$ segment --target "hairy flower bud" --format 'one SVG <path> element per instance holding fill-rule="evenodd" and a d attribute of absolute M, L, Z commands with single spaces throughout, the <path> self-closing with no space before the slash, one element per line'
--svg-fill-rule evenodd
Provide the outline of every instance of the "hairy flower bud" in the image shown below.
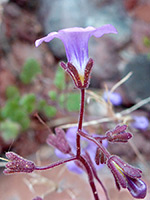
<path fill-rule="evenodd" d="M 34 162 L 27 160 L 13 152 L 8 152 L 7 151 L 6 156 L 9 160 L 8 164 L 7 162 L 6 165 L 6 169 L 4 170 L 4 174 L 9 174 L 22 172 L 26 173 L 30 173 L 34 171 L 35 170 L 35 166 Z"/>
<path fill-rule="evenodd" d="M 145 183 L 140 179 L 142 171 L 141 170 L 134 167 L 133 167 L 122 160 L 117 156 L 112 156 L 108 159 L 107 164 L 111 171 L 115 179 L 116 185 L 119 190 L 120 190 L 120 187 L 125 188 L 127 188 L 133 197 L 138 198 L 143 198 L 146 196 L 147 188 Z"/>
<path fill-rule="evenodd" d="M 128 132 L 126 132 L 127 127 L 126 125 L 122 125 L 122 126 L 119 125 L 114 128 L 116 129 L 111 130 L 107 132 L 106 131 L 107 140 L 110 142 L 124 142 L 122 143 L 128 142 L 128 141 L 132 136 L 132 134 Z"/>
<path fill-rule="evenodd" d="M 64 153 L 67 154 L 71 152 L 71 148 L 67 140 L 66 141 L 65 133 L 62 129 L 58 128 L 55 129 L 56 135 L 52 134 L 49 135 L 47 139 L 47 143 L 50 145 L 51 145 L 59 150 Z"/>
<path fill-rule="evenodd" d="M 107 159 L 103 152 L 99 149 L 101 148 L 97 148 L 95 156 L 95 162 L 97 165 L 102 164 L 106 164 L 106 161 Z"/>

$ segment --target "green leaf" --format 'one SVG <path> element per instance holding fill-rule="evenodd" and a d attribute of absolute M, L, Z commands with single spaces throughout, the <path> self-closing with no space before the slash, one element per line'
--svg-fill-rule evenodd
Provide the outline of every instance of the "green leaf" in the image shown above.
<path fill-rule="evenodd" d="M 24 109 L 28 112 L 26 113 L 31 113 L 35 110 L 36 104 L 35 106 L 36 102 L 36 97 L 32 92 L 31 94 L 27 94 L 23 96 L 20 100 L 20 105 L 24 107 Z"/>
<path fill-rule="evenodd" d="M 47 105 L 46 101 L 42 99 L 42 101 L 41 99 L 38 103 L 37 109 L 40 111 L 42 111 L 45 105 L 46 106 Z"/>
<path fill-rule="evenodd" d="M 12 100 L 8 100 L 5 105 L 1 110 L 1 115 L 3 119 L 9 119 L 13 121 L 18 122 L 21 126 L 23 130 L 24 130 L 28 128 L 30 124 L 30 119 L 28 114 L 24 108 L 24 107 L 19 104 L 19 99 L 10 99 Z"/>
<path fill-rule="evenodd" d="M 60 94 L 58 100 L 58 102 L 61 108 L 64 108 L 65 106 L 66 95 L 64 94 Z"/>
<path fill-rule="evenodd" d="M 53 91 L 53 90 L 48 93 L 48 94 L 51 99 L 51 100 L 56 101 L 57 99 L 57 95 L 56 91 Z"/>
<path fill-rule="evenodd" d="M 60 90 L 64 90 L 66 86 L 65 78 L 65 74 L 64 70 L 60 67 L 57 68 L 59 69 L 57 69 L 54 81 L 55 86 Z"/>
<path fill-rule="evenodd" d="M 41 73 L 41 71 L 40 64 L 34 59 L 28 59 L 25 63 L 24 65 L 21 73 L 20 76 L 21 81 L 25 84 L 27 84 L 31 83 L 34 78 L 35 78 L 37 74 Z"/>
<path fill-rule="evenodd" d="M 54 117 L 56 115 L 57 111 L 55 107 L 47 105 L 46 104 L 43 108 L 44 114 L 48 117 Z"/>
<path fill-rule="evenodd" d="M 6 120 L 6 121 L 1 122 L 0 127 L 0 131 L 2 132 L 2 136 L 5 141 L 7 142 L 11 140 L 16 139 L 20 132 L 20 128 L 19 124 L 10 120 Z"/>
<path fill-rule="evenodd" d="M 8 86 L 6 90 L 6 95 L 8 99 L 14 98 L 18 98 L 20 95 L 18 88 L 14 86 Z"/>
<path fill-rule="evenodd" d="M 19 99 L 10 99 L 12 100 L 8 100 L 5 105 L 1 110 L 1 114 L 2 118 L 5 118 L 3 119 L 7 118 L 11 118 L 11 116 L 13 116 L 15 112 L 19 109 Z"/>
<path fill-rule="evenodd" d="M 80 107 L 80 97 L 79 93 L 70 93 L 67 95 L 66 106 L 67 110 L 71 112 L 74 111 L 78 111 Z"/>
<path fill-rule="evenodd" d="M 145 36 L 143 40 L 144 44 L 146 47 L 150 47 L 150 38 Z"/>

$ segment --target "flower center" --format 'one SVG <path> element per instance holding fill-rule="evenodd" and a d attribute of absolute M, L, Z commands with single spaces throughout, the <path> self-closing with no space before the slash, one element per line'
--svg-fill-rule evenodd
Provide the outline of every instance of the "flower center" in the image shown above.
<path fill-rule="evenodd" d="M 79 74 L 79 75 L 82 85 L 84 85 L 84 76 Z"/>

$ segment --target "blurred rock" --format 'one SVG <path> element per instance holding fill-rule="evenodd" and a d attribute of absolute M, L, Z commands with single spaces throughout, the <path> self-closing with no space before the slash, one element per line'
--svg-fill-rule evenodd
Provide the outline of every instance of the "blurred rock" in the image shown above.
<path fill-rule="evenodd" d="M 94 65 L 92 73 L 92 78 L 98 82 L 99 80 L 99 85 L 104 81 L 112 80 L 116 80 L 116 83 L 119 78 L 119 73 L 118 66 L 120 59 L 119 54 L 118 56 L 117 48 L 115 42 L 111 39 L 107 37 L 109 36 L 104 36 L 103 38 L 95 39 L 94 44 L 89 43 L 91 44 L 89 46 L 90 53 L 90 57 L 92 57 L 94 61 Z M 91 85 L 92 87 L 92 84 Z"/>
<path fill-rule="evenodd" d="M 2 99 L 5 99 L 5 93 L 8 86 L 16 84 L 15 83 L 15 79 L 12 73 L 9 69 L 5 68 L 7 69 L 1 69 L 0 72 L 1 70 L 0 75 L 0 101 L 2 97 Z"/>
<path fill-rule="evenodd" d="M 21 9 L 17 4 L 13 3 L 9 3 L 4 5 L 3 18 L 3 22 L 2 24 L 5 34 L 9 40 L 14 40 L 17 38 L 19 38 L 26 41 L 30 43 L 34 43 L 34 42 L 37 38 L 38 35 L 41 31 L 41 27 L 38 22 L 34 13 L 23 11 Z"/>
<path fill-rule="evenodd" d="M 135 8 L 134 13 L 134 17 L 136 17 L 136 18 L 146 22 L 149 23 L 150 23 L 150 4 L 148 3 L 144 3 L 146 4 L 141 4 Z"/>
<path fill-rule="evenodd" d="M 34 1 L 36 0 L 29 0 L 31 1 L 27 0 L 10 0 L 10 2 L 13 2 L 20 6 L 22 8 L 24 8 L 29 10 L 33 10 L 37 8 L 39 1 L 39 0 Z"/>
<path fill-rule="evenodd" d="M 133 9 L 134 7 L 135 9 L 136 4 L 137 6 L 138 0 L 124 0 L 124 4 L 127 11 L 129 11 Z"/>
<path fill-rule="evenodd" d="M 124 84 L 125 93 L 132 102 L 135 103 L 141 100 L 150 96 L 150 92 L 149 88 L 150 82 L 150 59 L 148 55 L 138 55 L 133 59 L 126 65 L 124 70 L 122 71 L 122 75 L 123 77 L 129 73 L 129 72 L 133 72 L 133 74 Z"/>
<path fill-rule="evenodd" d="M 132 20 L 127 14 L 122 1 L 114 0 L 116 1 L 111 1 L 106 4 L 100 8 L 96 8 L 95 6 L 94 14 L 91 18 L 87 18 L 87 22 L 88 26 L 90 24 L 96 27 L 106 24 L 111 24 L 117 29 L 118 33 L 118 35 L 112 35 L 112 36 L 116 43 L 118 47 L 122 47 L 123 46 L 130 41 L 131 37 L 131 32 Z"/>
<path fill-rule="evenodd" d="M 132 37 L 133 45 L 135 49 L 136 52 L 141 53 L 148 53 L 150 51 L 150 47 L 146 46 L 144 43 L 144 38 L 150 38 L 150 23 L 147 23 L 139 20 L 135 20 L 132 27 Z"/>

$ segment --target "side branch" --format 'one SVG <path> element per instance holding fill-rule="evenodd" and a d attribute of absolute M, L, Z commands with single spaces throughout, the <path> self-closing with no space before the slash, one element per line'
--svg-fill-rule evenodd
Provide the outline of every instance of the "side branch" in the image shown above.
<path fill-rule="evenodd" d="M 110 156 L 110 153 L 106 150 L 107 149 L 103 147 L 103 145 L 94 138 L 91 136 L 87 134 L 82 131 L 78 131 L 78 134 L 83 137 L 93 142 L 97 145 L 107 158 L 111 157 Z"/>
<path fill-rule="evenodd" d="M 53 168 L 59 166 L 68 162 L 77 160 L 76 156 L 73 157 L 59 161 L 46 166 L 35 166 L 35 170 L 45 170 Z"/>

